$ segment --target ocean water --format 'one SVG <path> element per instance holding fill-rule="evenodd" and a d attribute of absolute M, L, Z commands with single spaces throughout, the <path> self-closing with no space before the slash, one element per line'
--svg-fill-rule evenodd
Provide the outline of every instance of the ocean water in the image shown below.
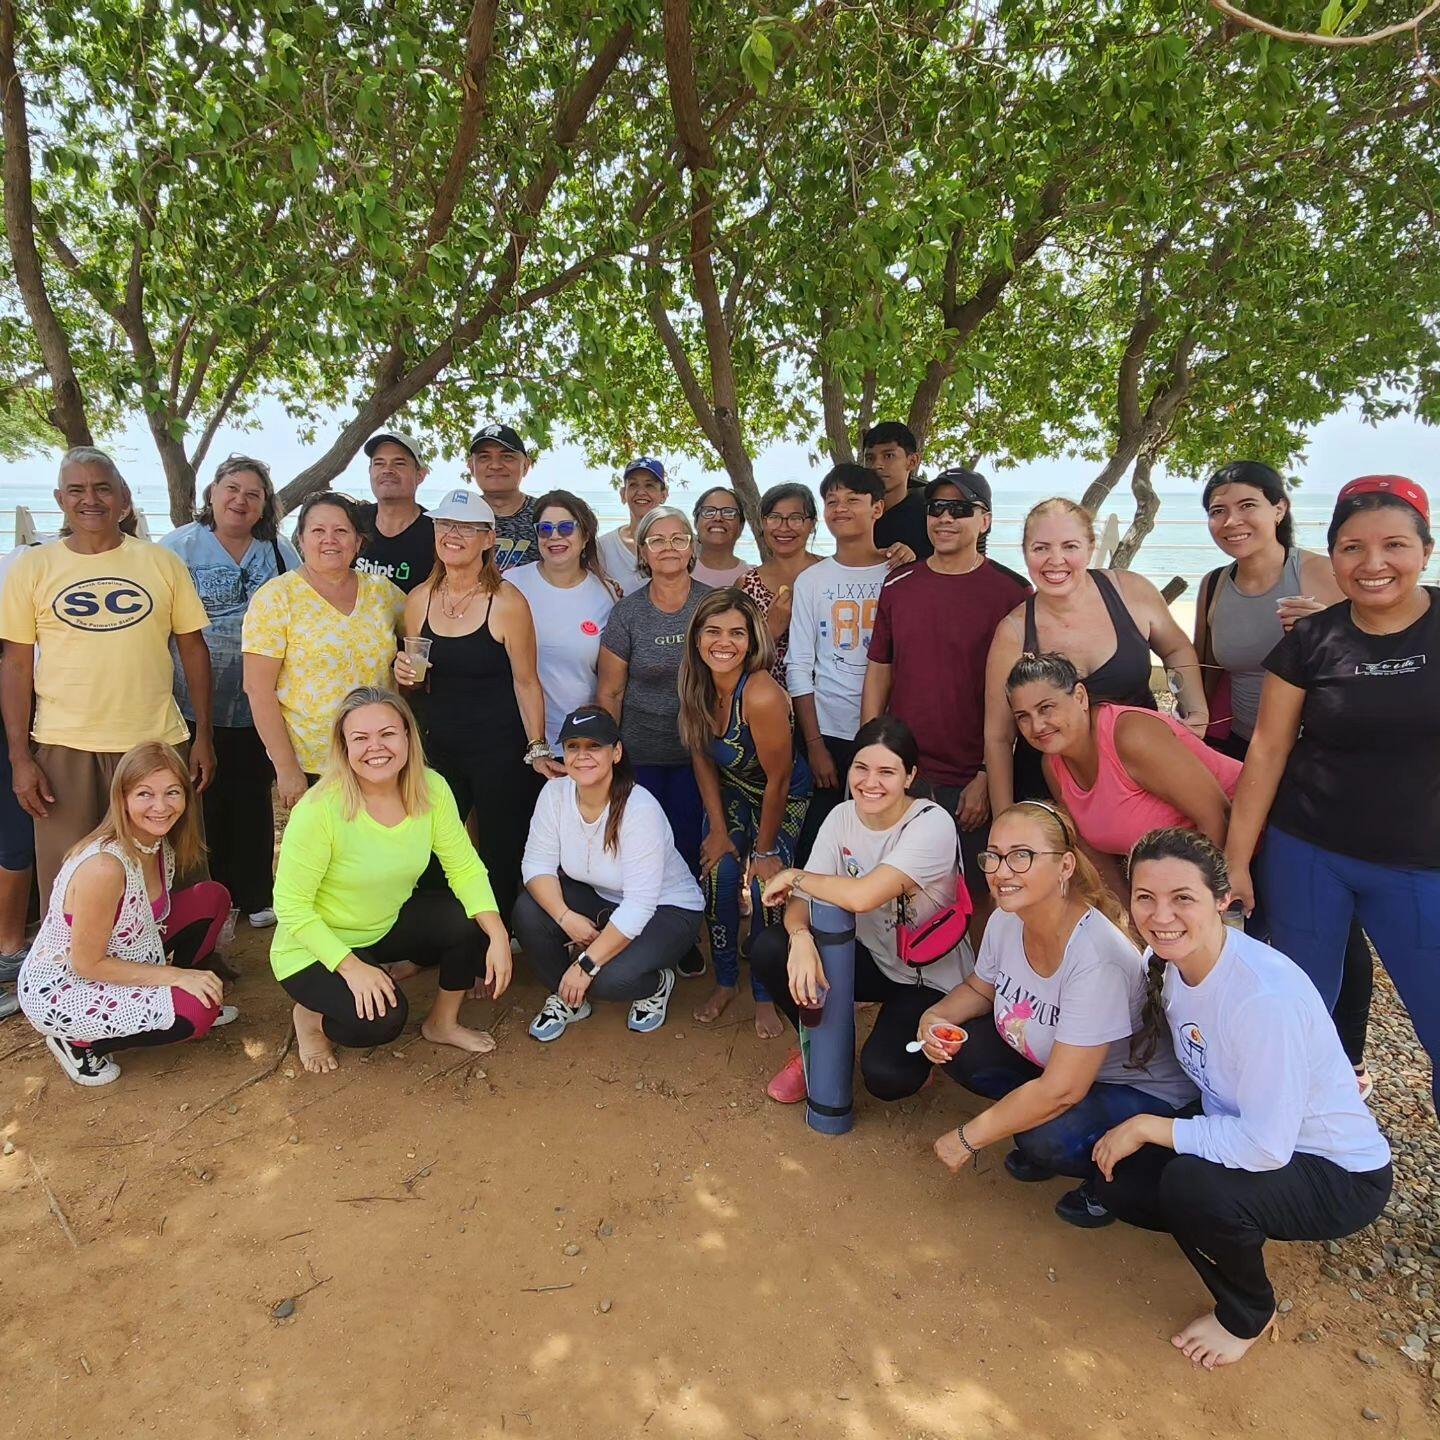
<path fill-rule="evenodd" d="M 1209 537 L 1196 490 L 1166 492 L 1155 528 L 1143 544 L 1133 568 L 1162 586 L 1178 575 L 1190 582 L 1190 600 L 1201 577 L 1224 559 Z M 989 555 L 1023 573 L 1019 541 L 1024 517 L 1033 504 L 1055 492 L 1028 489 L 1007 491 L 998 483 Z M 0 495 L 0 554 L 13 544 L 16 506 L 27 506 L 41 532 L 53 532 L 60 521 L 52 495 L 53 483 L 7 480 Z M 1333 493 L 1301 492 L 1294 500 L 1298 540 L 1306 548 L 1323 551 L 1325 531 L 1333 503 Z M 614 488 L 598 479 L 568 478 L 571 487 L 595 509 L 603 531 L 621 523 L 627 516 Z M 145 516 L 153 539 L 169 530 L 168 503 L 163 486 L 141 481 L 134 486 L 139 507 Z M 335 487 L 358 497 L 369 498 L 364 470 L 353 467 Z M 1121 492 L 1114 506 L 1102 508 L 1100 521 L 1115 512 L 1122 535 L 1130 517 L 1130 496 Z M 677 485 L 672 491 L 672 502 L 689 510 L 702 487 Z M 421 489 L 420 500 L 434 502 L 450 487 L 450 481 L 431 479 Z M 815 548 L 822 554 L 833 548 L 822 526 L 817 533 Z M 753 560 L 756 551 L 747 534 L 740 552 Z M 1430 568 L 1432 581 L 1440 574 L 1439 561 Z M 554 484 L 560 477 L 546 476 Z"/>

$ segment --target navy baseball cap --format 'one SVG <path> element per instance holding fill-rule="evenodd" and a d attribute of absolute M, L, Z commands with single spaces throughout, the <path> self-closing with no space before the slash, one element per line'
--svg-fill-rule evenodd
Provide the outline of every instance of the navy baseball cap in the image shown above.
<path fill-rule="evenodd" d="M 924 498 L 928 503 L 940 486 L 952 486 L 958 490 L 962 497 L 989 510 L 993 510 L 992 495 L 989 482 L 983 475 L 958 467 L 941 471 L 925 485 Z"/>
<path fill-rule="evenodd" d="M 582 706 L 568 715 L 562 724 L 557 739 L 561 746 L 571 739 L 586 739 L 596 743 L 613 745 L 619 743 L 621 738 L 618 726 L 608 711 L 597 705 Z"/>
<path fill-rule="evenodd" d="M 657 458 L 641 456 L 633 460 L 624 469 L 622 479 L 627 478 L 633 471 L 646 471 L 663 485 L 667 484 L 664 464 Z"/>
<path fill-rule="evenodd" d="M 507 450 L 522 456 L 528 456 L 525 444 L 516 430 L 507 425 L 499 423 L 490 423 L 477 430 L 470 442 L 469 453 L 473 453 L 483 444 L 489 442 L 497 443 Z"/>

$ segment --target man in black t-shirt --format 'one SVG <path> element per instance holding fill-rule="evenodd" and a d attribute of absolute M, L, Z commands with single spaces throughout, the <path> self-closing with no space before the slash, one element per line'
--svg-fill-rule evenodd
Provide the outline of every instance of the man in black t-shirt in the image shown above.
<path fill-rule="evenodd" d="M 388 579 L 407 594 L 431 574 L 435 561 L 434 525 L 414 497 L 427 472 L 419 444 L 411 437 L 399 431 L 385 431 L 369 438 L 363 449 L 369 460 L 369 481 L 376 502 L 360 506 L 364 544 L 355 568 Z"/>
<path fill-rule="evenodd" d="M 880 474 L 886 485 L 885 511 L 875 525 L 874 538 L 876 547 L 884 551 L 898 542 L 907 545 L 919 560 L 928 559 L 934 550 L 928 534 L 924 487 L 916 477 L 921 458 L 918 443 L 912 431 L 901 422 L 887 421 L 870 428 L 862 437 L 863 463 Z"/>
<path fill-rule="evenodd" d="M 490 423 L 478 429 L 471 441 L 468 459 L 469 472 L 496 516 L 495 561 L 500 572 L 538 560 L 534 500 L 519 489 L 533 463 L 518 432 L 506 424 Z"/>

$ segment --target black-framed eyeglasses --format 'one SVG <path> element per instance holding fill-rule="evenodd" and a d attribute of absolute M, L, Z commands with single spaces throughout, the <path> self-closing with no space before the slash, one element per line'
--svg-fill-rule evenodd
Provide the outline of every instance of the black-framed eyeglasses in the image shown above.
<path fill-rule="evenodd" d="M 779 529 L 801 529 L 806 525 L 812 523 L 811 517 L 802 512 L 798 513 L 778 513 L 772 511 L 763 517 L 764 523 L 768 528 Z"/>
<path fill-rule="evenodd" d="M 973 517 L 977 507 L 971 501 L 959 499 L 948 499 L 940 498 L 926 501 L 926 514 L 932 518 L 948 517 L 954 519 L 968 519 Z"/>
<path fill-rule="evenodd" d="M 1069 852 L 1050 850 L 1037 850 L 1023 846 L 1013 848 L 1006 852 L 1000 852 L 993 849 L 986 849 L 979 852 L 976 858 L 979 869 L 986 875 L 996 873 L 1003 861 L 1014 874 L 1023 874 L 1031 869 L 1037 855 L 1059 856 Z"/>
<path fill-rule="evenodd" d="M 578 522 L 570 519 L 558 522 L 541 521 L 537 523 L 536 530 L 537 536 L 542 539 L 547 539 L 557 535 L 561 538 L 570 538 L 578 528 Z"/>
<path fill-rule="evenodd" d="M 742 516 L 742 511 L 734 507 L 726 507 L 704 506 L 699 509 L 698 518 L 703 520 L 712 519 L 721 519 L 729 521 L 739 520 Z"/>

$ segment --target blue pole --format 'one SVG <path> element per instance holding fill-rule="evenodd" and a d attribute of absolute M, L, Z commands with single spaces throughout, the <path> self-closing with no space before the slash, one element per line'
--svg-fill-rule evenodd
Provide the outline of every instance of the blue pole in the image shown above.
<path fill-rule="evenodd" d="M 800 1035 L 808 1095 L 806 1122 L 810 1128 L 822 1134 L 837 1135 L 847 1133 L 853 1126 L 853 1088 L 855 1025 L 854 996 L 854 916 L 843 908 L 811 898 L 811 926 L 829 987 L 817 1024 L 809 1025 L 802 1020 Z"/>

